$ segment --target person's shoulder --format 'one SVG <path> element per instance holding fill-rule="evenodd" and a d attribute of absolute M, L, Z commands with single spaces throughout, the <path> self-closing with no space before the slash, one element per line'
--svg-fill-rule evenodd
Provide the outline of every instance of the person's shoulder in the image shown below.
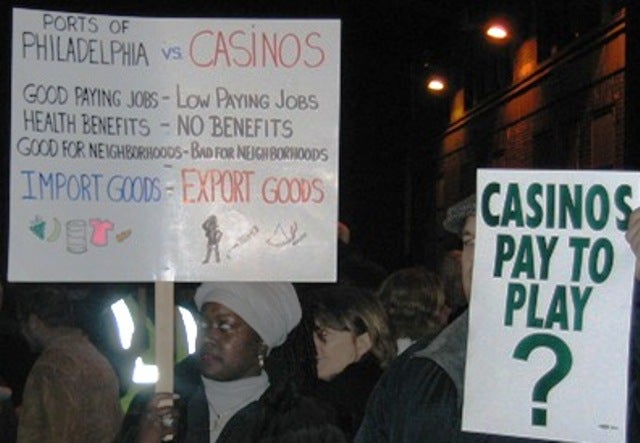
<path fill-rule="evenodd" d="M 430 379 L 432 375 L 444 371 L 432 359 L 420 356 L 421 351 L 425 350 L 427 346 L 418 346 L 413 350 L 409 349 L 395 359 L 389 366 L 380 378 L 376 388 L 377 390 L 381 390 L 399 392 L 410 392 L 418 384 L 422 383 L 428 375 Z"/>
<path fill-rule="evenodd" d="M 387 399 L 416 399 L 424 397 L 424 389 L 438 387 L 434 391 L 441 392 L 454 393 L 456 389 L 454 380 L 449 373 L 437 359 L 432 357 L 431 351 L 436 340 L 449 341 L 447 337 L 452 331 L 446 332 L 451 328 L 455 330 L 460 327 L 452 324 L 440 333 L 424 337 L 418 340 L 402 353 L 394 359 L 380 379 L 374 391 L 376 396 L 381 396 Z M 404 405 L 409 405 L 405 401 Z"/>
<path fill-rule="evenodd" d="M 409 346 L 406 350 L 393 359 L 386 371 L 384 375 L 397 372 L 402 372 L 408 369 L 416 367 L 420 367 L 431 364 L 430 360 L 422 357 L 423 354 L 438 334 L 433 334 L 431 335 L 422 337 Z"/>

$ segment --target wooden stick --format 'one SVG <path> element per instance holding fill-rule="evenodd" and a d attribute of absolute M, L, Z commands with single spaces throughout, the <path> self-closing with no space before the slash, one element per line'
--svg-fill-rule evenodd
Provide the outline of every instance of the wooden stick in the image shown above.
<path fill-rule="evenodd" d="M 173 392 L 174 388 L 174 333 L 175 329 L 174 286 L 174 282 L 155 282 L 155 327 L 156 335 L 155 346 L 156 364 L 158 368 L 159 378 L 156 384 L 156 392 Z"/>

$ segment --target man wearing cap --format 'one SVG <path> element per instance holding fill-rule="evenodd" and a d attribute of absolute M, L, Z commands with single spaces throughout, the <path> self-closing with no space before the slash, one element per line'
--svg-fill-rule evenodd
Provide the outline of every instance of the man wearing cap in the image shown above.
<path fill-rule="evenodd" d="M 414 443 L 418 442 L 439 443 L 513 443 L 536 442 L 540 440 L 462 432 L 461 420 L 468 325 L 468 312 L 465 312 L 446 328 L 432 342 L 419 341 L 394 361 L 371 395 L 363 422 L 355 439 L 355 443 Z M 463 291 L 468 300 L 471 293 L 471 286 L 474 254 L 476 209 L 475 196 L 470 196 L 449 208 L 444 224 L 445 229 L 457 235 L 462 239 L 463 247 L 461 262 Z M 636 257 L 636 281 L 640 279 L 640 209 L 636 209 L 630 217 L 627 239 Z M 636 442 L 634 434 L 637 424 L 637 399 L 631 413 L 632 421 L 629 442 Z M 632 375 L 638 366 L 638 340 L 634 340 Z M 638 315 L 639 294 L 637 281 L 634 293 L 634 317 Z M 634 332 L 639 322 L 634 318 Z M 632 384 L 631 390 L 638 389 Z"/>

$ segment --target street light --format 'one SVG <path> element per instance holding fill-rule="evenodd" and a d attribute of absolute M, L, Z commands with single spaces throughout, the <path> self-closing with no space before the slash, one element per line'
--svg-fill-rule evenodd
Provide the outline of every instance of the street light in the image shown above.
<path fill-rule="evenodd" d="M 482 28 L 485 36 L 491 45 L 498 48 L 502 48 L 510 42 L 513 36 L 512 27 L 510 21 L 507 17 L 500 15 L 486 22 L 484 28 L 479 23 L 468 29 L 473 29 L 475 34 Z M 449 88 L 447 76 L 438 74 L 433 74 L 426 79 L 425 84 L 426 88 L 430 93 L 437 94 L 441 93 Z M 427 63 L 425 67 L 430 66 Z"/>
<path fill-rule="evenodd" d="M 446 85 L 444 80 L 443 78 L 434 76 L 427 79 L 426 85 L 428 90 L 435 92 L 439 92 L 445 89 Z"/>
<path fill-rule="evenodd" d="M 511 34 L 509 27 L 505 21 L 499 20 L 493 20 L 488 23 L 485 27 L 485 34 L 491 41 L 500 42 L 508 40 L 510 38 Z"/>

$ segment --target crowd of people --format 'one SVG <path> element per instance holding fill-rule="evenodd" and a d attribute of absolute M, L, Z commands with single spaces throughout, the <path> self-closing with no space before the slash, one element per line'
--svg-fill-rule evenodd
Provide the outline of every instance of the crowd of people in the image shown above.
<path fill-rule="evenodd" d="M 25 380 L 7 380 L 8 364 L 0 365 L 0 443 L 110 443 L 114 442 L 153 443 L 164 441 L 213 443 L 379 442 L 532 442 L 536 440 L 462 432 L 461 425 L 468 316 L 465 307 L 471 293 L 475 232 L 475 200 L 472 196 L 451 207 L 444 228 L 461 238 L 462 251 L 448 253 L 436 272 L 416 266 L 389 273 L 358 256 L 343 257 L 338 283 L 299 285 L 287 282 L 203 282 L 190 296 L 198 321 L 198 351 L 175 364 L 175 391 L 155 393 L 152 388 L 140 391 L 123 411 L 121 370 L 100 352 L 100 345 L 89 340 L 74 316 L 76 301 L 84 296 L 78 286 L 46 284 L 13 286 L 12 308 L 24 343 L 37 355 Z M 629 441 L 638 442 L 638 343 L 635 338 L 631 366 Z M 630 216 L 627 240 L 636 257 L 640 257 L 640 209 Z M 6 318 L 1 332 L 15 341 L 18 326 L 7 327 Z M 2 359 L 18 357 L 8 350 L 0 336 Z M 640 300 L 636 284 L 634 312 L 637 317 Z M 339 231 L 344 255 L 345 226 Z M 638 260 L 635 280 L 640 279 L 640 264 Z M 634 317 L 634 338 L 638 323 Z"/>

